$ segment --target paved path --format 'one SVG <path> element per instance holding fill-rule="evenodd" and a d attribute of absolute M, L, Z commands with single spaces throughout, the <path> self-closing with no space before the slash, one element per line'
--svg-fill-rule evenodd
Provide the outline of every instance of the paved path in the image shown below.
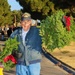
<path fill-rule="evenodd" d="M 49 60 L 45 57 L 43 55 L 43 59 L 41 65 L 42 65 L 41 74 L 42 75 L 68 75 L 68 72 L 65 71 L 59 67 L 54 64 Z"/>
<path fill-rule="evenodd" d="M 69 75 L 68 72 L 65 71 L 51 62 L 50 60 L 43 56 L 43 58 L 41 64 L 41 75 Z M 4 71 L 4 75 L 15 75 L 15 71 L 16 73 L 15 68 L 14 68 L 9 71 Z M 5 43 L 0 41 L 0 44 L 4 44 Z"/>

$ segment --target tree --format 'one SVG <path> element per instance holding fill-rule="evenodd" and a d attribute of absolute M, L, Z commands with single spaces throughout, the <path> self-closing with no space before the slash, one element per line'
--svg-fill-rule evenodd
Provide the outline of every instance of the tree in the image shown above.
<path fill-rule="evenodd" d="M 45 16 L 45 17 L 48 16 L 49 14 L 52 14 L 52 12 L 55 12 L 55 10 L 63 9 L 65 12 L 71 12 L 71 14 L 75 16 L 75 0 L 15 0 L 20 3 L 19 4 L 23 7 L 23 10 L 22 10 L 24 13 L 26 11 L 31 13 L 33 17 L 35 16 L 35 17 L 38 17 L 37 15 L 39 15 L 40 18 L 42 16 L 44 17 Z M 36 16 L 35 13 L 36 13 Z M 32 13 L 33 13 L 33 14 Z"/>
<path fill-rule="evenodd" d="M 39 17 L 47 15 L 46 16 L 49 14 L 47 13 L 54 12 L 54 6 L 53 2 L 52 2 L 49 0 L 15 0 L 19 2 L 19 3 L 23 8 L 23 10 L 21 11 L 26 12 L 24 11 L 29 12 L 31 13 L 33 17 L 38 17 L 37 15 L 38 13 Z M 36 16 L 35 14 L 36 12 Z"/>
<path fill-rule="evenodd" d="M 58 0 L 60 1 L 56 0 L 52 0 L 52 1 L 55 5 L 55 9 L 62 9 L 67 12 L 70 12 L 75 18 L 75 0 Z"/>
<path fill-rule="evenodd" d="M 20 10 L 14 10 L 12 11 L 13 23 L 15 23 L 16 26 L 17 22 L 20 22 L 22 13 Z"/>
<path fill-rule="evenodd" d="M 8 4 L 7 0 L 0 0 L 0 25 L 3 25 L 7 24 L 12 23 L 11 13 L 9 4 Z"/>

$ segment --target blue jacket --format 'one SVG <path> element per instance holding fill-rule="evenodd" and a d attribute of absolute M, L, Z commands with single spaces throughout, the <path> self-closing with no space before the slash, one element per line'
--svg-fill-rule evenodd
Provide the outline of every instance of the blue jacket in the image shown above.
<path fill-rule="evenodd" d="M 35 63 L 40 62 L 42 57 L 41 54 L 42 50 L 41 43 L 41 36 L 39 34 L 39 29 L 34 26 L 32 27 L 31 27 L 26 36 L 25 40 L 25 44 L 23 44 L 22 35 L 22 28 L 20 28 L 16 30 L 12 33 L 10 37 L 13 38 L 16 36 L 17 36 L 18 43 L 19 41 L 20 43 L 18 47 L 18 51 L 19 49 L 22 54 L 22 56 L 19 60 L 18 58 L 18 64 L 22 64 L 27 65 Z"/>

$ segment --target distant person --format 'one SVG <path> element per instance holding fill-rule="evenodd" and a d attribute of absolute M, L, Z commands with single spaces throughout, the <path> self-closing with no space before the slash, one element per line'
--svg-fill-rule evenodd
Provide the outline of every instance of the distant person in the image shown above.
<path fill-rule="evenodd" d="M 2 29 L 1 36 L 1 40 L 4 40 L 4 31 Z"/>
<path fill-rule="evenodd" d="M 32 20 L 32 24 L 30 25 L 34 26 L 37 26 L 37 21 L 33 19 Z"/>
<path fill-rule="evenodd" d="M 1 25 L 0 28 L 0 35 L 2 31 Z"/>
<path fill-rule="evenodd" d="M 10 26 L 9 29 L 7 31 L 7 35 L 9 38 L 12 32 L 12 28 Z"/>
<path fill-rule="evenodd" d="M 40 25 L 41 21 L 39 19 L 35 20 L 37 21 L 37 25 Z"/>

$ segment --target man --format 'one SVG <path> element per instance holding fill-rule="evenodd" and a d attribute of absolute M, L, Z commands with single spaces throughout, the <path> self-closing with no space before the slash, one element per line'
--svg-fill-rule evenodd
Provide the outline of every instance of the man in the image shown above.
<path fill-rule="evenodd" d="M 21 26 L 23 27 L 19 28 L 12 33 L 10 37 L 13 38 L 16 36 L 17 36 L 18 43 L 19 41 L 20 43 L 18 47 L 18 49 L 21 54 L 19 58 L 17 60 L 16 71 L 16 75 L 40 75 L 40 73 L 41 65 L 40 67 L 41 57 L 42 59 L 41 54 L 42 49 L 41 44 L 41 37 L 39 35 L 39 29 L 35 26 L 31 26 L 32 22 L 31 15 L 28 13 L 24 13 L 21 18 Z"/>

